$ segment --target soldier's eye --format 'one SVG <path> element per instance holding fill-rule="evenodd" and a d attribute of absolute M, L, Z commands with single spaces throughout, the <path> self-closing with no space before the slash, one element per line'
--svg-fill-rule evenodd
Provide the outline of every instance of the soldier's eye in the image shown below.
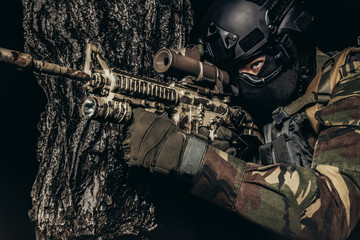
<path fill-rule="evenodd" d="M 244 66 L 239 69 L 239 73 L 249 73 L 255 75 L 256 75 L 259 73 L 263 66 L 265 62 L 266 56 L 264 55 L 257 57 L 256 58 L 252 60 Z"/>
<path fill-rule="evenodd" d="M 251 68 L 254 72 L 255 71 L 259 69 L 261 69 L 262 65 L 263 67 L 264 61 L 260 60 L 262 61 L 258 61 L 256 62 L 251 64 Z"/>

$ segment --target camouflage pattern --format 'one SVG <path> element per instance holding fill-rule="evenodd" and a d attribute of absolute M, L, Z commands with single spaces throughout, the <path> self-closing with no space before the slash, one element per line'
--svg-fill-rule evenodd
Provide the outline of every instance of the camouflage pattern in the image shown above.
<path fill-rule="evenodd" d="M 360 126 L 360 97 L 350 97 L 334 104 L 333 104 L 331 108 L 327 108 L 317 112 L 316 116 L 319 121 L 324 125 L 329 126 Z M 336 112 L 332 111 L 336 110 Z"/>
<path fill-rule="evenodd" d="M 347 76 L 340 81 L 335 88 L 333 96 L 330 102 L 328 107 L 317 112 L 315 116 L 323 125 L 330 126 L 360 126 L 360 73 L 353 72 L 350 76 L 349 73 L 352 73 L 352 70 L 346 71 L 344 70 L 350 67 L 347 66 L 351 63 L 344 65 L 341 73 L 343 76 Z M 352 65 L 356 65 L 353 62 Z"/>
<path fill-rule="evenodd" d="M 329 105 L 330 105 L 341 100 L 345 98 L 348 98 L 354 96 L 360 96 L 360 82 L 359 80 L 360 76 L 360 72 L 359 72 L 345 78 L 337 85 L 335 89 L 335 93 L 332 99 L 329 103 Z"/>
<path fill-rule="evenodd" d="M 335 88 L 332 100 L 327 106 L 316 113 L 316 117 L 322 125 L 322 130 L 319 135 L 314 149 L 313 164 L 311 168 L 289 165 L 279 164 L 264 166 L 243 161 L 230 156 L 214 148 L 209 148 L 204 158 L 203 165 L 192 189 L 192 194 L 206 199 L 273 231 L 293 239 L 346 239 L 359 221 L 360 215 L 360 73 L 351 72 L 347 71 Z"/>

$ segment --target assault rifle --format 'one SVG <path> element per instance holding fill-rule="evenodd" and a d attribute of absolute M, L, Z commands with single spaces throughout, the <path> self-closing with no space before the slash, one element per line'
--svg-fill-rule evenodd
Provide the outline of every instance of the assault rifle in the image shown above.
<path fill-rule="evenodd" d="M 137 76 L 122 70 L 111 69 L 102 57 L 94 44 L 88 43 L 86 49 L 84 71 L 63 67 L 53 63 L 34 59 L 31 55 L 11 50 L 0 48 L 0 62 L 9 63 L 21 68 L 53 75 L 57 75 L 81 82 L 88 91 L 89 95 L 84 99 L 81 109 L 81 115 L 86 118 L 101 121 L 107 121 L 119 123 L 125 123 L 131 119 L 133 107 L 142 107 L 149 111 L 169 116 L 180 128 L 188 133 L 198 133 L 199 127 L 205 126 L 210 129 L 210 140 L 215 138 L 214 132 L 220 124 L 228 127 L 237 129 L 242 126 L 247 130 L 249 135 L 254 135 L 253 131 L 257 132 L 257 128 L 250 123 L 245 122 L 246 114 L 241 108 L 231 107 L 227 104 L 230 96 L 224 92 L 224 88 L 229 82 L 229 75 L 208 62 L 201 62 L 198 46 L 194 45 L 177 50 L 163 48 L 157 52 L 154 58 L 154 69 L 160 73 L 174 72 L 186 74 L 182 80 L 174 83 L 167 83 L 151 78 Z M 95 69 L 96 64 L 103 69 Z"/>

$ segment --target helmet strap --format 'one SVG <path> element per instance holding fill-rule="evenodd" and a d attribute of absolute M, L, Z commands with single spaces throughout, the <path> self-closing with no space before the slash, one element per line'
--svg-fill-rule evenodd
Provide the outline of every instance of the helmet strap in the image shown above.
<path fill-rule="evenodd" d="M 284 63 L 286 63 L 293 62 L 295 58 L 296 60 L 296 48 L 293 42 L 289 36 L 288 34 L 284 34 L 281 38 L 277 39 L 275 39 L 276 46 L 279 48 L 279 52 L 278 53 L 275 57 L 275 59 L 282 61 Z"/>

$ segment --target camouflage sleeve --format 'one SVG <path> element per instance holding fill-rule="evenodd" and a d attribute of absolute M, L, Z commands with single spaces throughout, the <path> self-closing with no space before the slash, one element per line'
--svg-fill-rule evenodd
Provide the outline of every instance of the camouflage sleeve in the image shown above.
<path fill-rule="evenodd" d="M 264 166 L 244 162 L 214 148 L 209 148 L 205 155 L 203 164 L 192 189 L 193 194 L 206 199 L 230 211 L 238 214 L 258 224 L 290 238 L 309 239 L 346 239 L 359 220 L 360 214 L 360 74 L 354 74 L 344 79 L 338 84 L 333 98 L 327 107 L 317 113 L 318 120 L 323 124 L 324 129 L 320 134 L 315 149 L 312 168 L 306 168 L 279 164 Z"/>

